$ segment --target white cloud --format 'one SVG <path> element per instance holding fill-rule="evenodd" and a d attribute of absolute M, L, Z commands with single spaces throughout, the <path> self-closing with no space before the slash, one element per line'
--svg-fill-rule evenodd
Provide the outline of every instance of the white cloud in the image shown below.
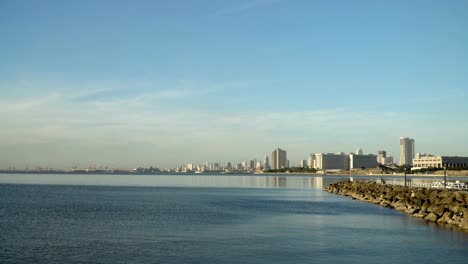
<path fill-rule="evenodd" d="M 249 10 L 258 8 L 272 4 L 279 1 L 280 0 L 256 0 L 252 1 L 249 1 L 231 6 L 224 8 L 219 9 L 210 15 L 215 17 L 231 15 L 241 13 Z"/>

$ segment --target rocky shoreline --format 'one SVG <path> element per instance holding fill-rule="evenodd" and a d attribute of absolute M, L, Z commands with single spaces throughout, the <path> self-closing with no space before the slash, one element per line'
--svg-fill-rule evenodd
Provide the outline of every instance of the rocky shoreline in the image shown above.
<path fill-rule="evenodd" d="M 332 184 L 325 188 L 325 191 L 332 193 L 351 197 L 363 201 L 398 210 L 417 218 L 422 218 L 430 222 L 434 222 L 440 224 L 445 224 L 459 227 L 463 231 L 468 232 L 468 192 L 464 191 L 455 191 L 440 189 L 435 189 L 419 188 L 379 184 L 369 181 L 360 181 L 354 182 L 346 181 Z"/>

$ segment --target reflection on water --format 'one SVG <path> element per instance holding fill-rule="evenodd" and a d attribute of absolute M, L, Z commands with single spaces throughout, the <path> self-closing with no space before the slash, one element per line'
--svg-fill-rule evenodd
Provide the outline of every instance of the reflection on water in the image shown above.
<path fill-rule="evenodd" d="M 306 189 L 322 189 L 330 184 L 342 181 L 348 180 L 348 177 L 343 175 L 339 176 L 333 175 L 322 176 L 310 175 L 225 175 L 221 174 L 217 175 L 101 175 L 39 174 L 0 174 L 0 183 L 9 184 L 47 184 L 70 185 L 88 185 L 111 186 L 149 186 L 172 187 L 210 187 L 251 188 L 283 188 Z M 428 177 L 422 178 L 408 177 L 407 181 L 409 186 L 428 186 L 435 181 L 440 181 L 441 177 Z M 386 183 L 404 185 L 404 179 L 401 177 L 385 177 Z M 371 177 L 353 176 L 354 180 L 373 180 L 380 182 L 381 176 Z M 449 180 L 456 180 L 454 177 Z"/>
<path fill-rule="evenodd" d="M 48 184 L 71 185 L 95 185 L 118 186 L 150 186 L 173 187 L 220 187 L 243 188 L 285 188 L 308 189 L 322 189 L 326 186 L 333 183 L 345 180 L 347 178 L 333 176 L 327 177 L 305 176 L 251 175 L 68 175 L 52 174 L 48 175 L 44 174 L 0 174 L 0 183 L 17 184 Z"/>

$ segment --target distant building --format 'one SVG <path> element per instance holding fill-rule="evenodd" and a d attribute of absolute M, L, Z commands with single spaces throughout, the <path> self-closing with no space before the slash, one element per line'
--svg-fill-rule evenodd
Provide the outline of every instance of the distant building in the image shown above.
<path fill-rule="evenodd" d="M 254 170 L 256 166 L 256 160 L 254 159 L 255 160 L 250 160 L 248 165 L 248 169 L 250 170 Z"/>
<path fill-rule="evenodd" d="M 324 153 L 320 154 L 315 154 L 315 168 L 321 170 L 348 170 L 349 168 L 349 155 L 342 153 L 337 154 L 331 153 Z"/>
<path fill-rule="evenodd" d="M 308 167 L 307 164 L 307 160 L 301 160 L 300 162 L 300 166 L 301 168 L 305 168 Z"/>
<path fill-rule="evenodd" d="M 385 164 L 385 160 L 387 156 L 386 155 L 386 151 L 378 151 L 377 160 L 378 163 L 381 164 Z"/>
<path fill-rule="evenodd" d="M 268 155 L 265 155 L 264 162 L 264 170 L 268 170 L 270 169 L 269 158 L 268 160 Z"/>
<path fill-rule="evenodd" d="M 413 161 L 413 168 L 438 168 L 443 169 L 444 167 L 449 168 L 468 168 L 468 157 L 448 156 L 436 156 L 428 154 L 424 154 L 422 155 L 418 153 L 417 157 Z"/>
<path fill-rule="evenodd" d="M 261 161 L 257 161 L 256 164 L 256 170 L 258 171 L 262 170 L 262 166 Z"/>
<path fill-rule="evenodd" d="M 400 165 L 412 165 L 414 157 L 415 157 L 415 143 L 414 139 L 406 138 L 401 136 L 400 141 Z"/>
<path fill-rule="evenodd" d="M 195 167 L 194 164 L 190 163 L 188 164 L 186 169 L 188 170 L 186 171 L 194 171 Z"/>
<path fill-rule="evenodd" d="M 349 164 L 351 169 L 368 168 L 374 168 L 378 167 L 377 156 L 372 154 L 364 155 L 350 154 L 349 157 Z"/>
<path fill-rule="evenodd" d="M 363 155 L 363 152 L 361 148 L 358 148 L 355 153 L 355 154 L 359 155 Z"/>
<path fill-rule="evenodd" d="M 272 163 L 271 165 L 272 169 L 278 169 L 287 168 L 288 166 L 287 152 L 286 151 L 279 148 L 276 148 L 272 153 L 271 157 Z"/>
<path fill-rule="evenodd" d="M 316 166 L 314 165 L 315 159 L 315 154 L 311 154 L 308 159 L 307 162 L 308 167 L 310 168 L 314 168 Z"/>
<path fill-rule="evenodd" d="M 394 164 L 394 160 L 393 156 L 389 156 L 385 158 L 381 161 L 384 162 L 381 164 L 386 165 Z"/>

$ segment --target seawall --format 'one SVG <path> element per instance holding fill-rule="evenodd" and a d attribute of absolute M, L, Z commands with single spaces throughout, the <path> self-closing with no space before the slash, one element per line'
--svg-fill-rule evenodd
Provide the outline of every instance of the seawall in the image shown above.
<path fill-rule="evenodd" d="M 468 192 L 464 191 L 457 191 L 409 187 L 378 184 L 374 182 L 364 181 L 353 182 L 347 181 L 332 184 L 325 188 L 325 191 L 332 193 L 351 197 L 363 201 L 398 210 L 417 218 L 422 218 L 427 221 L 457 226 L 462 230 L 468 232 Z"/>

